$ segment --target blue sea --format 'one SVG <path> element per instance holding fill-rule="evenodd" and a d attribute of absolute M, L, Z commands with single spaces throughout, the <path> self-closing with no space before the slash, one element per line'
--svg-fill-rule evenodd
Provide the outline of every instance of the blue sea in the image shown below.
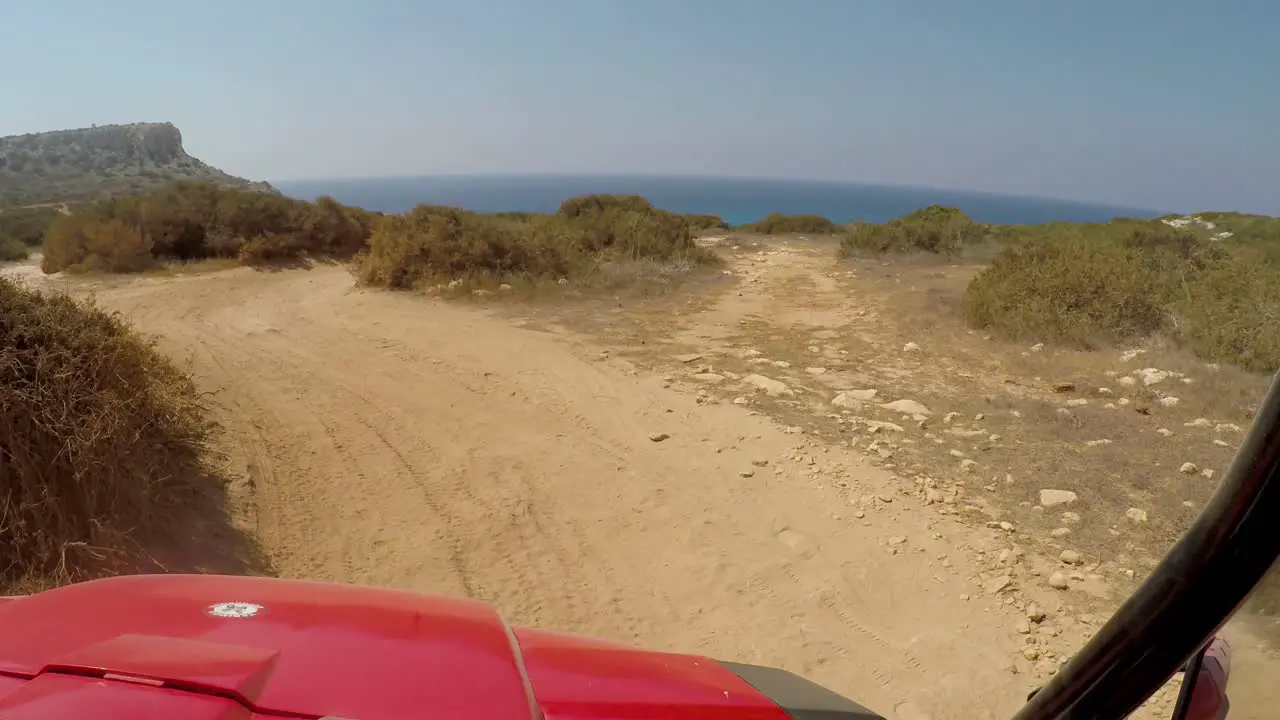
<path fill-rule="evenodd" d="M 389 213 L 402 213 L 421 203 L 452 206 L 475 211 L 554 212 L 565 198 L 594 193 L 639 194 L 659 207 L 675 212 L 716 214 L 734 226 L 755 221 L 772 212 L 819 214 L 839 223 L 854 221 L 883 222 L 933 204 L 956 206 L 977 221 L 1002 224 L 1025 224 L 1059 221 L 1101 222 L 1117 217 L 1158 217 L 1166 212 L 1069 201 L 941 189 L 792 180 L 679 177 L 555 175 L 525 176 L 474 175 L 285 181 L 272 183 L 288 196 L 309 200 L 328 194 L 342 203 Z"/>

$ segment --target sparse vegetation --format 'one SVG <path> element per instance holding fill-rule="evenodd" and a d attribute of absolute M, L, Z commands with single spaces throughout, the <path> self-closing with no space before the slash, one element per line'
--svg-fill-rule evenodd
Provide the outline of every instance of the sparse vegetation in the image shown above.
<path fill-rule="evenodd" d="M 420 206 L 404 216 L 390 216 L 380 219 L 373 230 L 368 253 L 361 258 L 359 276 L 366 284 L 401 289 L 419 288 L 458 280 L 472 282 L 507 280 L 533 281 L 586 276 L 598 269 L 602 263 L 621 261 L 656 261 L 672 264 L 704 264 L 716 261 L 715 253 L 696 246 L 684 217 L 657 209 L 639 196 L 594 195 L 566 200 L 556 214 L 496 217 L 447 207 Z"/>
<path fill-rule="evenodd" d="M 181 132 L 170 123 L 127 124 L 0 137 L 0 207 L 30 205 L 49 202 L 90 201 L 114 195 L 143 194 L 177 180 L 209 182 L 226 186 L 276 193 L 267 183 L 255 183 L 230 175 L 187 154 L 183 148 Z"/>
<path fill-rule="evenodd" d="M 29 256 L 30 252 L 26 245 L 18 241 L 11 238 L 0 238 L 0 262 L 9 262 L 25 260 Z"/>
<path fill-rule="evenodd" d="M 953 255 L 962 249 L 982 242 L 988 238 L 987 226 L 973 221 L 956 207 L 930 206 L 882 224 L 854 222 L 841 234 L 840 255 L 850 256 L 862 253 L 876 254 L 922 252 L 944 255 Z"/>
<path fill-rule="evenodd" d="M 346 207 L 327 197 L 308 203 L 266 193 L 222 187 L 211 183 L 175 183 L 149 195 L 111 198 L 54 221 L 44 237 L 44 272 L 72 271 L 136 272 L 150 268 L 163 261 L 187 261 L 211 258 L 236 258 L 247 264 L 287 261 L 308 257 L 346 259 L 365 247 L 375 215 L 362 210 Z"/>
<path fill-rule="evenodd" d="M 820 215 L 812 214 L 799 214 L 789 215 L 781 213 L 772 213 L 759 221 L 741 226 L 739 230 L 744 232 L 768 235 L 803 233 L 818 234 L 835 234 L 841 230 L 841 226 Z"/>
<path fill-rule="evenodd" d="M 190 379 L 156 351 L 119 316 L 63 295 L 35 292 L 0 277 L 0 408 L 0 519 L 0 588 L 33 576 L 53 583 L 76 579 L 111 564 L 117 553 L 128 547 L 131 537 L 162 526 L 170 510 L 189 504 L 196 492 L 202 452 L 210 431 L 198 393 Z"/>
<path fill-rule="evenodd" d="M 1253 371 L 1272 372 L 1280 368 L 1280 266 L 1273 259 L 1280 235 L 1259 234 L 1244 241 L 1233 238 L 1214 239 L 1192 229 L 1171 227 L 1159 221 L 1119 220 L 1103 224 L 1058 224 L 1005 230 L 1006 247 L 996 256 L 990 267 L 974 279 L 965 295 L 964 314 L 973 326 L 991 329 L 1008 338 L 1061 343 L 1084 348 L 1112 345 L 1160 333 L 1205 359 L 1229 363 Z"/>

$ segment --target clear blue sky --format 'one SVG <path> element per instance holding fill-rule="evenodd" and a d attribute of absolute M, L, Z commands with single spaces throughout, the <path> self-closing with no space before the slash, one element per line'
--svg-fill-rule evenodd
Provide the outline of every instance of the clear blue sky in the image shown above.
<path fill-rule="evenodd" d="M 1239 209 L 1280 214 L 1280 7 L 1276 0 L 1068 0 L 401 0 L 35 0 L 7 3 L 0 27 L 0 135 L 119 122 L 171 120 L 182 129 L 189 152 L 232 173 L 260 179 L 489 172 L 629 172 L 823 178 L 1036 194 L 1171 209 Z"/>

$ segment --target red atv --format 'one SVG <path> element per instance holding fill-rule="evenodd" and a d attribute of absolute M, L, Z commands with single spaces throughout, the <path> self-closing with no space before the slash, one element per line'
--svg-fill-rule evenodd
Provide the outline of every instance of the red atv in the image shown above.
<path fill-rule="evenodd" d="M 882 716 L 786 671 L 686 655 L 652 652 L 537 629 L 510 627 L 492 608 L 473 601 L 335 584 L 242 577 L 169 575 L 119 577 L 68 586 L 32 596 L 0 599 L 0 720 L 59 718 L 220 720 L 286 718 L 369 720 L 396 718 L 503 720 L 527 719 L 624 720 L 870 720 Z M 1181 668 L 1188 671 L 1174 717 L 1201 720 L 1224 716 L 1225 661 L 1209 643 L 1280 555 L 1280 533 L 1272 526 L 1280 517 L 1280 383 L 1277 379 L 1217 493 L 1159 567 L 1086 646 L 1015 715 L 1017 720 L 1124 718 Z"/>

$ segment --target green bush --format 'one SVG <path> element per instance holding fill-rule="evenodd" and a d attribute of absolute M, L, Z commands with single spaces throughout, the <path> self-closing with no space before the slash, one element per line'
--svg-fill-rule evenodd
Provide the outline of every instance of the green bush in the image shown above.
<path fill-rule="evenodd" d="M 840 251 L 842 256 L 851 256 L 863 253 L 876 254 L 922 252 L 947 255 L 952 255 L 964 248 L 984 241 L 989 235 L 985 225 L 975 222 L 955 207 L 931 206 L 883 224 L 854 222 L 842 233 Z"/>
<path fill-rule="evenodd" d="M 823 234 L 833 234 L 840 231 L 841 227 L 827 218 L 816 214 L 798 214 L 790 215 L 779 213 L 772 213 L 761 220 L 741 226 L 740 231 L 767 235 L 800 233 Z"/>
<path fill-rule="evenodd" d="M 35 247 L 40 245 L 47 230 L 50 226 L 61 214 L 56 210 L 48 208 L 22 208 L 5 210 L 0 213 L 0 242 L 9 239 L 15 240 L 29 247 Z"/>
<path fill-rule="evenodd" d="M 707 214 L 684 214 L 683 217 L 691 230 L 695 232 L 707 230 L 727 230 L 731 227 L 724 219 L 717 215 Z"/>
<path fill-rule="evenodd" d="M 1203 234 L 1155 222 L 1125 219 L 1101 224 L 1060 223 L 1003 232 L 1008 243 L 970 284 L 965 294 L 964 311 L 968 323 L 1012 339 L 1051 342 L 1087 348 L 1116 344 L 1161 333 L 1206 359 L 1264 372 L 1280 370 L 1280 267 L 1267 261 L 1269 249 L 1209 240 Z"/>
<path fill-rule="evenodd" d="M 0 238 L 0 262 L 10 262 L 24 260 L 29 256 L 29 250 L 26 245 L 12 238 Z"/>

